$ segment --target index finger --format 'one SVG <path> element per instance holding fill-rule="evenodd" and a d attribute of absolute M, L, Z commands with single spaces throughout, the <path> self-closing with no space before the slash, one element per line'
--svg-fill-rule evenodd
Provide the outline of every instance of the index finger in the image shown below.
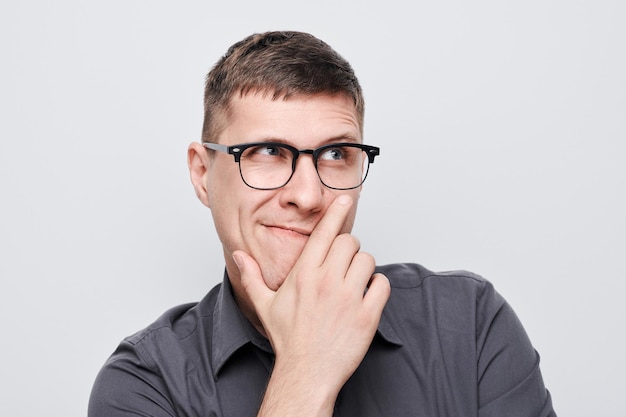
<path fill-rule="evenodd" d="M 320 221 L 312 232 L 304 248 L 300 258 L 303 262 L 310 262 L 317 266 L 321 265 L 324 261 L 334 240 L 339 234 L 346 220 L 353 202 L 352 198 L 348 195 L 340 195 L 333 201 Z"/>

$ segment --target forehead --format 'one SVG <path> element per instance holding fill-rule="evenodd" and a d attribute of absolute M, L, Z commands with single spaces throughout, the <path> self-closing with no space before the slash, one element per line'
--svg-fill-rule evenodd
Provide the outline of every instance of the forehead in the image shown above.
<path fill-rule="evenodd" d="M 272 99 L 271 95 L 256 92 L 232 98 L 225 115 L 225 127 L 218 142 L 231 145 L 239 143 L 274 140 L 287 142 L 299 147 L 313 147 L 326 142 L 339 141 L 348 141 L 361 142 L 361 128 L 355 106 L 352 100 L 343 95 L 294 96 L 287 98 Z"/>

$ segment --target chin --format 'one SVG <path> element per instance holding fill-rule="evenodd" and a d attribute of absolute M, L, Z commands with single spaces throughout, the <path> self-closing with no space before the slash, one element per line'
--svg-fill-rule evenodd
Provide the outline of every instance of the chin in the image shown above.
<path fill-rule="evenodd" d="M 257 260 L 267 286 L 274 291 L 280 287 L 293 268 L 300 257 L 306 243 L 306 239 L 291 239 L 270 240 L 266 240 L 264 245 L 254 254 L 251 255 Z"/>
<path fill-rule="evenodd" d="M 296 261 L 290 262 L 285 259 L 282 259 L 278 262 L 274 262 L 270 265 L 262 266 L 262 272 L 264 280 L 267 286 L 274 291 L 278 290 L 285 280 L 291 271 Z"/>

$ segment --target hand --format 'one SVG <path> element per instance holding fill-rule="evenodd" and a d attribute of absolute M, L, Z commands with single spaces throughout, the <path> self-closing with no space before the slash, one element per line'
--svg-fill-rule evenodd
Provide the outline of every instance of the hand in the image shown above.
<path fill-rule="evenodd" d="M 240 269 L 242 285 L 250 299 L 276 354 L 275 365 L 262 408 L 283 415 L 289 414 L 287 406 L 298 407 L 291 410 L 300 415 L 330 415 L 338 392 L 359 365 L 369 348 L 390 293 L 389 281 L 381 274 L 374 274 L 375 262 L 371 255 L 361 252 L 358 240 L 349 234 L 339 234 L 353 202 L 348 196 L 340 196 L 331 205 L 310 236 L 299 259 L 279 289 L 274 291 L 267 287 L 256 261 L 242 251 L 236 251 L 233 255 Z M 304 413 L 302 401 L 310 403 L 311 409 Z"/>

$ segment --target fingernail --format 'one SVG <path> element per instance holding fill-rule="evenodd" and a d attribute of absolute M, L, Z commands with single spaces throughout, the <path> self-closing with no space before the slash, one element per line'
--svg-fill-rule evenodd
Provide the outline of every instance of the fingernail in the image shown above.
<path fill-rule="evenodd" d="M 348 195 L 341 195 L 337 197 L 337 200 L 338 204 L 344 205 L 348 205 L 351 201 L 351 197 Z"/>
<path fill-rule="evenodd" d="M 238 254 L 233 254 L 232 256 L 234 261 L 241 272 L 243 269 L 243 261 L 242 257 Z"/>

